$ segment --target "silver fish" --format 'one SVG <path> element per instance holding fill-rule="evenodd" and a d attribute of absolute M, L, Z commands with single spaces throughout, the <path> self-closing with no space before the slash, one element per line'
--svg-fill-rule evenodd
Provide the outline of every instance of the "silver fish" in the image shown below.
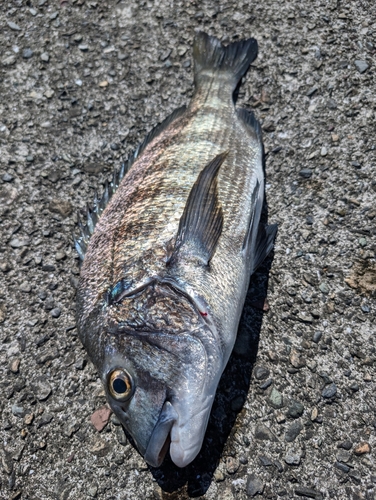
<path fill-rule="evenodd" d="M 218 383 L 232 351 L 250 277 L 273 247 L 276 227 L 259 224 L 264 192 L 263 149 L 260 126 L 252 112 L 235 108 L 233 94 L 239 82 L 257 55 L 257 42 L 253 38 L 224 46 L 214 37 L 198 32 L 193 46 L 195 91 L 189 106 L 178 109 L 151 133 L 105 189 L 101 200 L 95 199 L 93 210 L 88 210 L 87 225 L 80 223 L 81 235 L 76 241 L 76 247 L 83 262 L 78 290 L 77 321 L 79 336 L 102 380 L 109 404 L 149 465 L 160 466 L 168 449 L 173 462 L 180 467 L 188 465 L 200 451 Z"/>

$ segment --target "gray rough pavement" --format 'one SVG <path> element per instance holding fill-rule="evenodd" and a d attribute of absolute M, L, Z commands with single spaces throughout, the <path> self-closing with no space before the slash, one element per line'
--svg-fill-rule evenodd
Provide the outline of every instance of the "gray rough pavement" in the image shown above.
<path fill-rule="evenodd" d="M 175 1 L 3 0 L 0 16 L 0 281 L 1 458 L 0 499 L 184 499 L 192 496 L 220 500 L 256 498 L 374 499 L 376 486 L 375 447 L 375 412 L 376 180 L 375 95 L 376 11 L 374 1 L 317 1 Z M 259 54 L 240 91 L 238 104 L 254 111 L 264 127 L 269 221 L 280 225 L 273 262 L 266 263 L 253 279 L 236 349 L 222 380 L 202 453 L 193 464 L 181 472 L 167 460 L 161 469 L 150 469 L 130 444 L 114 416 L 100 433 L 89 418 L 106 403 L 96 373 L 84 354 L 74 327 L 74 299 L 79 267 L 72 239 L 78 215 L 112 172 L 155 124 L 188 100 L 192 93 L 191 43 L 196 29 L 203 29 L 226 41 L 252 36 L 259 40 Z"/>

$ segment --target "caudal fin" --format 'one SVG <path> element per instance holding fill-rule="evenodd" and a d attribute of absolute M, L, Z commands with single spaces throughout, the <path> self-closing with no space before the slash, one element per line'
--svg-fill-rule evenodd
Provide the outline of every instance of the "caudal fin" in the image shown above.
<path fill-rule="evenodd" d="M 233 91 L 238 83 L 249 67 L 252 62 L 256 59 L 258 51 L 258 45 L 256 39 L 251 38 L 247 40 L 232 43 L 224 47 L 218 39 L 203 32 L 198 32 L 194 41 L 193 51 L 195 79 L 196 87 L 209 79 L 218 74 L 231 84 Z"/>

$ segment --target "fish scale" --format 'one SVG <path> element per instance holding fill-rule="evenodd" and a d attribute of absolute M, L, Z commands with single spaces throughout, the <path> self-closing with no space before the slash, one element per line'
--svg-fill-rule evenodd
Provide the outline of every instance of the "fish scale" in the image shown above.
<path fill-rule="evenodd" d="M 82 235 L 75 244 L 83 261 L 77 295 L 77 323 L 80 338 L 101 377 L 109 404 L 150 465 L 159 466 L 168 450 L 175 464 L 182 467 L 191 462 L 200 450 L 218 383 L 233 348 L 250 276 L 272 248 L 276 230 L 275 226 L 265 227 L 259 223 L 264 192 L 263 151 L 260 126 L 252 113 L 234 108 L 233 92 L 257 54 L 257 41 L 251 39 L 224 46 L 214 37 L 199 32 L 193 46 L 196 90 L 189 107 L 177 110 L 151 133 L 124 166 L 124 171 L 114 177 L 101 200 L 96 200 L 93 213 L 89 209 L 87 227 L 81 226 Z"/>

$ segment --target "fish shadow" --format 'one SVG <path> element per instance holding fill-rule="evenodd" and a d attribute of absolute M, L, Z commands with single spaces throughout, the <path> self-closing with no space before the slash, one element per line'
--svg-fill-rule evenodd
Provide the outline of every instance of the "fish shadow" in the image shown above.
<path fill-rule="evenodd" d="M 219 382 L 202 448 L 199 454 L 193 462 L 184 468 L 178 468 L 168 455 L 160 468 L 149 467 L 153 476 L 163 491 L 163 498 L 167 500 L 181 499 L 185 497 L 193 498 L 204 495 L 210 485 L 215 471 L 218 466 L 221 456 L 226 454 L 225 445 L 231 446 L 231 439 L 227 442 L 231 433 L 235 434 L 236 428 L 235 422 L 245 403 L 250 385 L 252 371 L 257 356 L 260 332 L 264 314 L 263 308 L 267 294 L 269 274 L 274 254 L 272 252 L 251 278 L 239 326 L 237 339 L 231 356 Z M 249 444 L 247 438 L 243 437 L 244 442 L 239 444 L 246 448 Z M 265 205 L 262 220 L 267 220 L 267 209 Z"/>

